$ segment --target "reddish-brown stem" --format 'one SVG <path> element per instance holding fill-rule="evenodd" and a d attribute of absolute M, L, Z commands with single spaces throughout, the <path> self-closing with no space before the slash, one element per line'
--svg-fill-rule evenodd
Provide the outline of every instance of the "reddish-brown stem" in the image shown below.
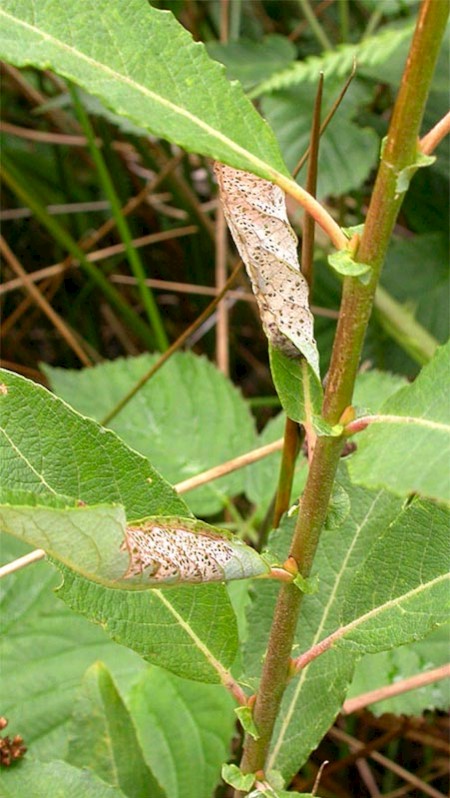
<path fill-rule="evenodd" d="M 340 316 L 333 349 L 324 402 L 323 414 L 327 423 L 337 424 L 345 408 L 350 404 L 364 337 L 382 264 L 402 200 L 398 186 L 398 176 L 404 168 L 416 162 L 418 134 L 428 92 L 448 14 L 448 3 L 422 0 L 411 48 L 393 114 L 358 253 L 358 260 L 371 266 L 371 281 L 365 286 L 356 278 L 346 278 L 344 282 Z M 260 734 L 259 740 L 246 736 L 241 767 L 244 772 L 256 772 L 264 767 L 275 722 L 288 675 L 290 658 L 302 595 L 294 585 L 283 585 L 280 590 L 254 710 L 254 719 Z M 342 438 L 320 437 L 316 445 L 292 543 L 291 553 L 297 561 L 301 575 L 305 577 L 309 575 L 323 523 L 325 519 L 343 442 Z"/>

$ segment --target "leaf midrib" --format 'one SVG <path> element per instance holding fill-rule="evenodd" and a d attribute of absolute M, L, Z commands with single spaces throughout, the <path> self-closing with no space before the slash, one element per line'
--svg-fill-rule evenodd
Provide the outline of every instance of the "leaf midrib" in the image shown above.
<path fill-rule="evenodd" d="M 138 92 L 174 113 L 182 116 L 212 137 L 221 142 L 238 154 L 243 156 L 259 170 L 271 174 L 272 178 L 280 177 L 285 178 L 281 173 L 223 134 L 181 106 L 177 105 L 139 83 L 102 63 L 92 58 L 76 48 L 66 44 L 40 28 L 26 22 L 0 8 L 0 17 L 3 17 L 41 37 L 55 46 L 87 63 L 107 75 Z M 35 63 L 35 59 L 31 59 L 30 63 Z M 125 114 L 131 119 L 131 115 Z"/>
<path fill-rule="evenodd" d="M 153 593 L 173 616 L 181 627 L 193 641 L 198 649 L 218 674 L 221 682 L 225 685 L 230 677 L 229 671 L 217 659 L 210 650 L 194 631 L 187 621 L 180 614 L 166 597 L 160 589 L 154 589 Z"/>

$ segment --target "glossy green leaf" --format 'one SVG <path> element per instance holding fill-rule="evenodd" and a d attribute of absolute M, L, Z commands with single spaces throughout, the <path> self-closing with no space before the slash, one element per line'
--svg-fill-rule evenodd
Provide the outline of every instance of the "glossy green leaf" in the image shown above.
<path fill-rule="evenodd" d="M 76 768 L 66 762 L 55 761 L 47 763 L 38 762 L 28 757 L 17 766 L 6 769 L 2 775 L 1 794 L 3 798 L 50 798 L 82 798 L 126 798 L 126 796 L 120 789 L 110 786 L 89 770 Z"/>
<path fill-rule="evenodd" d="M 142 750 L 139 744 L 133 721 L 120 696 L 109 672 L 103 663 L 98 662 L 89 668 L 84 677 L 80 693 L 75 704 L 71 725 L 67 761 L 74 766 L 81 768 L 88 768 L 105 782 L 120 789 L 129 798 L 163 798 L 166 794 L 152 773 L 144 759 Z"/>
<path fill-rule="evenodd" d="M 220 686 L 189 682 L 152 666 L 144 673 L 132 689 L 127 702 L 146 761 L 166 791 L 168 798 L 210 798 L 219 780 L 222 763 L 229 757 L 231 739 L 235 731 L 234 702 L 230 695 Z"/>
<path fill-rule="evenodd" d="M 216 584 L 178 587 L 165 590 L 155 589 L 147 591 L 118 591 L 98 585 L 79 576 L 60 565 L 64 580 L 57 593 L 72 609 L 101 625 L 113 640 L 134 650 L 147 660 L 185 678 L 212 683 L 221 681 L 234 660 L 238 643 L 235 617 L 224 587 Z"/>
<path fill-rule="evenodd" d="M 396 190 L 399 194 L 406 193 L 409 187 L 411 180 L 418 168 L 422 168 L 431 166 L 435 162 L 436 158 L 435 156 L 430 156 L 423 154 L 425 153 L 418 152 L 415 162 L 398 172 L 396 186 Z"/>
<path fill-rule="evenodd" d="M 112 109 L 158 136 L 164 137 L 185 148 L 267 177 L 271 167 L 286 174 L 273 134 L 246 98 L 240 84 L 231 84 L 225 79 L 224 68 L 209 58 L 203 44 L 195 41 L 170 13 L 153 8 L 144 0 L 129 0 L 125 8 L 120 0 L 87 0 L 77 5 L 65 0 L 50 4 L 43 0 L 5 0 L 0 11 L 1 32 L 0 43 L 1 58 L 19 66 L 31 65 L 46 69 L 52 69 L 101 99 Z"/>
<path fill-rule="evenodd" d="M 274 383 L 283 408 L 289 418 L 300 423 L 311 422 L 312 418 L 320 415 L 322 402 L 322 387 L 320 381 L 309 364 L 286 356 L 280 350 L 270 346 L 269 351 L 271 372 Z"/>
<path fill-rule="evenodd" d="M 450 501 L 450 473 L 448 467 L 450 452 L 450 405 L 448 401 L 448 382 L 450 343 L 437 350 L 436 355 L 422 371 L 413 384 L 403 388 L 385 402 L 379 412 L 381 420 L 356 437 L 357 449 L 350 462 L 350 473 L 355 481 L 371 487 L 383 486 L 396 493 L 406 495 L 413 492 L 429 497 Z"/>
<path fill-rule="evenodd" d="M 247 405 L 239 392 L 206 358 L 187 353 L 177 353 L 151 379 L 109 424 L 129 446 L 149 458 L 152 463 L 173 485 L 257 447 L 254 423 Z M 142 355 L 135 358 L 120 359 L 81 371 L 44 367 L 55 392 L 84 414 L 101 421 L 157 360 L 159 355 Z M 241 493 L 244 488 L 244 475 L 240 470 L 186 494 L 186 500 L 194 513 L 205 516 L 221 511 L 226 497 Z M 135 514 L 135 518 L 156 514 L 148 511 Z"/>
<path fill-rule="evenodd" d="M 236 708 L 235 713 L 245 733 L 251 736 L 255 740 L 259 739 L 259 733 L 256 725 L 254 721 L 252 707 L 243 705 Z"/>
<path fill-rule="evenodd" d="M 359 277 L 362 283 L 367 283 L 371 269 L 370 265 L 363 263 L 361 263 L 354 259 L 348 250 L 340 250 L 328 256 L 328 264 L 339 274 L 345 276 Z"/>
<path fill-rule="evenodd" d="M 42 561 L 2 579 L 0 606 L 3 633 L 0 642 L 2 713 L 10 720 L 10 728 L 26 739 L 29 755 L 42 760 L 64 758 L 67 747 L 68 726 L 76 693 L 84 672 L 96 659 L 101 659 L 112 672 L 121 689 L 126 689 L 146 665 L 143 659 L 129 649 L 115 644 L 100 627 L 94 625 L 72 611 L 54 595 L 54 589 L 61 579 L 50 564 Z M 21 542 L 8 535 L 0 535 L 0 545 L 3 565 L 28 551 Z"/>
<path fill-rule="evenodd" d="M 255 773 L 245 773 L 241 771 L 239 767 L 234 764 L 224 764 L 222 770 L 222 777 L 226 783 L 238 790 L 248 791 L 252 786 L 255 780 Z"/>

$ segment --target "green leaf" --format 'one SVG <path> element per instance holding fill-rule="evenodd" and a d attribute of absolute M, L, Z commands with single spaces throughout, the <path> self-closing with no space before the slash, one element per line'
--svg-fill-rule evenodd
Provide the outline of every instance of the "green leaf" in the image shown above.
<path fill-rule="evenodd" d="M 123 541 L 126 522 L 123 507 L 85 507 L 58 509 L 31 505 L 14 506 L 0 505 L 0 529 L 36 547 L 42 548 L 59 562 L 75 570 L 87 578 L 112 587 L 127 587 L 127 583 L 123 579 L 128 563 L 128 556 L 119 549 Z"/>
<path fill-rule="evenodd" d="M 127 525 L 122 507 L 85 507 L 58 509 L 36 506 L 34 500 L 30 506 L 16 506 L 0 505 L 0 526 L 4 531 L 44 550 L 54 559 L 86 578 L 115 589 L 146 589 L 179 583 L 222 582 L 232 579 L 256 576 L 268 572 L 268 567 L 258 553 L 229 532 L 192 519 L 168 516 L 153 516 L 138 522 L 131 522 Z"/>
<path fill-rule="evenodd" d="M 97 662 L 88 669 L 83 680 L 82 688 L 75 705 L 71 728 L 67 761 L 77 767 L 86 768 L 95 773 L 105 782 L 122 790 L 128 798 L 164 798 L 165 793 L 145 762 L 137 737 L 133 721 L 120 696 L 109 672 L 103 663 Z"/>
<path fill-rule="evenodd" d="M 252 786 L 255 780 L 255 773 L 248 773 L 244 774 L 235 764 L 224 764 L 222 770 L 222 777 L 224 781 L 234 787 L 235 789 L 248 791 Z"/>
<path fill-rule="evenodd" d="M 146 459 L 126 446 L 114 433 L 106 431 L 94 422 L 81 416 L 43 388 L 24 378 L 6 371 L 0 371 L 0 378 L 3 388 L 0 398 L 1 421 L 0 432 L 0 481 L 5 489 L 20 490 L 38 495 L 60 495 L 72 497 L 90 504 L 116 503 L 124 505 L 127 518 L 140 518 L 153 514 L 189 514 L 182 500 Z"/>
<path fill-rule="evenodd" d="M 450 405 L 448 401 L 448 376 L 450 344 L 437 349 L 436 355 L 422 371 L 413 384 L 401 389 L 384 403 L 380 410 L 380 417 L 387 420 L 374 424 L 356 437 L 357 450 L 350 460 L 350 473 L 355 481 L 371 487 L 384 486 L 396 493 L 405 495 L 414 492 L 433 498 L 450 501 L 450 476 L 448 468 L 450 448 Z"/>
<path fill-rule="evenodd" d="M 129 446 L 149 458 L 152 463 L 172 485 L 257 447 L 254 423 L 247 405 L 239 391 L 206 358 L 187 353 L 177 353 L 140 390 L 137 394 L 109 424 Z M 98 420 L 104 418 L 160 357 L 156 354 L 118 360 L 80 371 L 43 367 L 55 392 L 82 413 Z M 244 474 L 239 470 L 185 495 L 192 511 L 205 517 L 223 509 L 224 497 L 236 495 L 244 490 Z M 146 511 L 133 515 L 136 518 L 156 513 Z"/>
<path fill-rule="evenodd" d="M 398 194 L 403 194 L 408 190 L 411 180 L 418 168 L 428 167 L 434 163 L 437 157 L 425 155 L 424 153 L 418 152 L 416 159 L 413 163 L 399 171 L 397 175 L 396 190 Z"/>
<path fill-rule="evenodd" d="M 356 666 L 355 675 L 349 690 L 348 699 L 407 679 L 447 664 L 448 656 L 449 626 L 443 625 L 422 640 L 387 651 L 383 651 L 376 654 L 364 656 Z M 378 716 L 388 712 L 398 715 L 409 715 L 420 716 L 426 711 L 447 711 L 450 707 L 450 685 L 447 678 L 371 704 L 370 712 Z"/>
<path fill-rule="evenodd" d="M 86 580 L 60 565 L 64 580 L 57 593 L 73 610 L 100 624 L 115 641 L 134 650 L 147 660 L 187 679 L 212 683 L 220 682 L 233 662 L 236 655 L 238 642 L 235 616 L 224 587 L 212 584 L 173 588 L 169 590 L 129 591 L 119 591 L 104 587 Z"/>
<path fill-rule="evenodd" d="M 339 626 L 342 604 L 353 577 L 374 539 L 397 515 L 402 502 L 384 491 L 374 493 L 351 485 L 345 475 L 345 469 L 341 465 L 339 481 L 349 498 L 352 508 L 338 531 L 323 530 L 311 577 L 319 576 L 319 590 L 304 596 L 292 656 L 297 656 L 319 642 Z M 341 706 L 359 653 L 341 649 L 331 649 L 312 663 L 288 684 L 273 738 L 273 742 L 266 768 L 280 770 L 287 781 L 296 773 L 331 725 Z M 245 644 L 245 669 L 241 679 L 256 687 L 266 649 L 269 630 L 278 591 L 277 587 L 263 580 L 252 583 L 251 590 L 252 602 L 249 609 L 249 627 L 252 631 Z M 281 528 L 270 537 L 270 551 L 283 562 L 287 555 L 296 518 L 284 520 Z"/>
<path fill-rule="evenodd" d="M 349 496 L 347 491 L 337 480 L 333 486 L 333 490 L 324 527 L 329 530 L 338 529 L 346 519 L 350 511 L 351 505 Z"/>
<path fill-rule="evenodd" d="M 18 66 L 32 65 L 57 72 L 97 96 L 113 110 L 127 117 L 136 124 L 187 149 L 256 173 L 267 178 L 274 169 L 287 174 L 272 133 L 245 96 L 240 85 L 226 81 L 223 67 L 210 60 L 203 44 L 193 41 L 191 36 L 170 13 L 153 8 L 144 0 L 129 0 L 125 14 L 122 0 L 86 0 L 77 6 L 67 0 L 50 5 L 44 0 L 5 0 L 0 11 L 1 28 L 0 49 L 2 58 Z"/>
<path fill-rule="evenodd" d="M 256 725 L 254 721 L 252 708 L 249 706 L 240 706 L 235 709 L 235 713 L 238 718 L 245 733 L 250 735 L 253 739 L 257 740 L 260 736 Z"/>
<path fill-rule="evenodd" d="M 270 345 L 269 350 L 270 364 L 273 381 L 283 408 L 290 419 L 302 423 L 310 421 L 314 415 L 320 415 L 323 395 L 320 381 L 315 373 L 308 363 L 287 357 L 284 353 Z"/>
<path fill-rule="evenodd" d="M 144 458 L 126 447 L 113 433 L 101 430 L 95 422 L 83 418 L 45 390 L 19 377 L 3 371 L 3 391 L 0 396 L 3 430 L 1 467 L 6 487 L 25 486 L 39 494 L 71 494 L 86 501 L 121 501 L 132 519 L 146 516 L 150 510 L 186 513 L 184 504 Z M 235 657 L 237 646 L 236 622 L 225 588 L 221 585 L 211 585 L 211 590 L 194 589 L 191 595 L 173 587 L 166 599 L 158 589 L 149 601 L 113 590 L 86 581 L 60 565 L 65 581 L 58 594 L 72 607 L 104 626 L 112 636 L 150 660 L 191 678 L 218 682 Z M 174 653 L 174 645 L 183 646 L 183 656 Z M 153 640 L 148 639 L 152 629 L 155 633 Z M 129 614 L 124 618 L 124 606 Z"/>
<path fill-rule="evenodd" d="M 187 681 L 154 667 L 149 667 L 133 687 L 129 696 L 128 705 L 146 761 L 166 791 L 168 798 L 210 798 L 219 780 L 222 763 L 228 758 L 231 739 L 235 731 L 234 700 L 221 686 L 201 684 Z"/>
<path fill-rule="evenodd" d="M 33 760 L 27 756 L 25 760 L 16 766 L 6 769 L 2 776 L 2 798 L 48 798 L 88 798 L 126 798 L 125 794 L 119 789 L 108 785 L 89 770 L 76 768 L 65 762 L 56 761 L 45 763 Z"/>
<path fill-rule="evenodd" d="M 357 375 L 352 402 L 357 409 L 359 414 L 377 412 L 386 400 L 407 383 L 405 378 L 399 375 L 384 371 L 375 370 L 365 371 Z"/>
<path fill-rule="evenodd" d="M 370 278 L 370 274 L 371 269 L 370 265 L 358 262 L 354 258 L 348 250 L 344 249 L 333 253 L 328 256 L 328 263 L 337 273 L 345 276 L 360 277 L 361 283 L 366 284 Z"/>
<path fill-rule="evenodd" d="M 97 659 L 104 661 L 111 670 L 121 689 L 127 689 L 129 684 L 145 666 L 145 662 L 131 650 L 115 644 L 100 627 L 94 625 L 72 611 L 54 595 L 53 590 L 60 581 L 59 576 L 48 563 L 42 561 L 2 579 L 0 606 L 3 633 L 0 641 L 2 712 L 10 721 L 10 728 L 23 736 L 28 747 L 28 754 L 42 760 L 62 758 L 66 755 L 68 727 L 77 688 L 86 669 Z M 5 563 L 25 554 L 27 550 L 21 542 L 7 535 L 1 535 L 1 560 Z"/>
<path fill-rule="evenodd" d="M 450 605 L 450 578 L 446 557 L 450 511 L 431 502 L 415 501 L 403 511 L 375 542 L 367 558 L 355 576 L 344 602 L 342 612 L 342 624 L 346 626 L 345 636 L 337 642 L 336 646 L 348 646 L 353 650 L 370 653 L 398 646 L 425 636 L 435 627 L 447 622 Z"/>

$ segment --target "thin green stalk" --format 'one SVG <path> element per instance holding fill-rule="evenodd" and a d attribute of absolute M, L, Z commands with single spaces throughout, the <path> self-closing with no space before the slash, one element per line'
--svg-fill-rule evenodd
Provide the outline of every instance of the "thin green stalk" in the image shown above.
<path fill-rule="evenodd" d="M 230 42 L 235 41 L 239 38 L 240 33 L 242 10 L 242 0 L 233 0 L 230 4 L 229 36 L 228 37 Z"/>
<path fill-rule="evenodd" d="M 139 254 L 133 245 L 131 232 L 127 221 L 121 210 L 121 205 L 102 154 L 95 142 L 95 135 L 89 118 L 79 98 L 77 90 L 71 85 L 70 90 L 75 110 L 79 121 L 88 142 L 90 153 L 96 167 L 103 190 L 110 203 L 113 216 L 119 233 L 124 244 L 128 261 L 136 279 L 141 300 L 147 315 L 150 325 L 154 332 L 156 346 L 161 351 L 165 351 L 169 344 L 158 308 L 151 290 L 146 284 L 146 273 Z"/>
<path fill-rule="evenodd" d="M 372 279 L 367 287 L 355 278 L 345 278 L 340 314 L 325 395 L 323 414 L 328 422 L 336 424 L 345 408 L 350 404 L 364 337 L 381 268 L 402 199 L 397 193 L 397 175 L 405 166 L 414 163 L 419 129 L 434 68 L 447 21 L 448 3 L 422 0 L 415 32 L 391 122 L 385 148 L 370 204 L 358 258 L 372 267 Z M 302 595 L 293 585 L 284 585 L 280 591 L 253 714 L 260 736 L 258 740 L 246 735 L 241 767 L 244 772 L 254 772 L 264 769 L 275 722 L 285 687 Z M 341 438 L 320 437 L 317 442 L 300 508 L 290 553 L 296 560 L 301 574 L 306 578 L 309 574 L 327 511 L 342 446 Z"/>
<path fill-rule="evenodd" d="M 348 0 L 339 0 L 339 13 L 340 29 L 341 39 L 342 43 L 347 43 L 349 36 L 349 30 L 350 26 L 349 22 L 349 5 Z"/>
<path fill-rule="evenodd" d="M 24 204 L 31 209 L 36 217 L 54 238 L 56 242 L 73 256 L 79 262 L 81 267 L 102 292 L 110 303 L 126 321 L 133 332 L 151 349 L 154 338 L 151 330 L 126 303 L 118 292 L 109 282 L 98 268 L 88 260 L 84 252 L 69 234 L 54 217 L 50 215 L 42 205 L 23 185 L 13 165 L 3 152 L 0 174 L 11 189 Z"/>
<path fill-rule="evenodd" d="M 391 296 L 385 289 L 378 285 L 375 295 L 374 306 L 379 321 L 384 330 L 396 341 L 409 356 L 421 365 L 425 365 L 433 356 L 439 344 L 438 340 L 427 331 L 414 317 L 411 311 Z"/>
<path fill-rule="evenodd" d="M 332 50 L 333 46 L 311 7 L 309 0 L 297 0 L 305 17 L 310 26 L 312 31 L 320 45 L 325 50 Z"/>
<path fill-rule="evenodd" d="M 384 4 L 382 1 L 379 6 L 373 11 L 370 17 L 363 35 L 361 40 L 363 41 L 373 35 L 381 20 L 383 15 L 383 8 Z"/>
<path fill-rule="evenodd" d="M 284 433 L 284 440 L 279 474 L 278 487 L 274 507 L 272 528 L 277 528 L 283 515 L 289 510 L 296 462 L 300 446 L 299 427 L 298 423 L 286 417 Z"/>

